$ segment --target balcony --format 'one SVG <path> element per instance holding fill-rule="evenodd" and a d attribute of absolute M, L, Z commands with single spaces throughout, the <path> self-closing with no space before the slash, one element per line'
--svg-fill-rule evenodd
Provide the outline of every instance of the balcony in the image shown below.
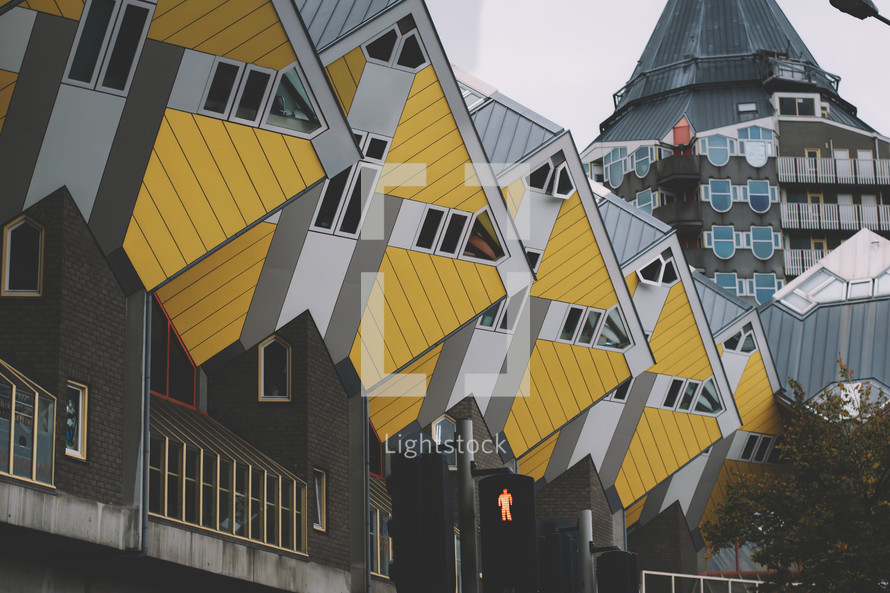
<path fill-rule="evenodd" d="M 822 158 L 792 157 L 778 157 L 778 164 L 779 181 L 784 183 L 833 184 L 860 185 L 890 185 L 890 159 L 844 159 Z"/>
<path fill-rule="evenodd" d="M 890 231 L 890 205 L 813 204 L 799 203 L 782 203 L 781 208 L 781 221 L 783 229 L 844 230 L 851 230 L 856 231 L 864 228 L 876 231 Z"/>
<path fill-rule="evenodd" d="M 700 182 L 700 158 L 696 155 L 673 155 L 656 161 L 657 181 L 658 185 L 668 187 L 672 189 L 679 189 L 697 187 Z"/>
<path fill-rule="evenodd" d="M 784 259 L 785 273 L 786 277 L 798 276 L 806 270 L 814 265 L 830 252 L 830 250 L 816 250 L 786 249 L 784 252 Z"/>

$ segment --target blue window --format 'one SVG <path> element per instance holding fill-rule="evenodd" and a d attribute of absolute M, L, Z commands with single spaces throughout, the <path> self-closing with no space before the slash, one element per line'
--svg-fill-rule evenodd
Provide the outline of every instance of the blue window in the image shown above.
<path fill-rule="evenodd" d="M 653 193 L 651 189 L 646 189 L 636 194 L 636 206 L 640 209 L 651 215 L 653 210 L 656 205 Z"/>
<path fill-rule="evenodd" d="M 703 151 L 707 156 L 710 163 L 716 166 L 722 166 L 728 163 L 731 152 L 733 152 L 735 142 L 724 136 L 713 136 L 702 139 L 701 143 Z"/>
<path fill-rule="evenodd" d="M 645 177 L 649 171 L 651 162 L 651 154 L 653 150 L 652 147 L 645 146 L 637 149 L 634 153 L 634 167 L 636 175 L 641 178 Z"/>
<path fill-rule="evenodd" d="M 771 189 L 767 180 L 748 180 L 748 198 L 751 209 L 755 212 L 760 213 L 764 213 L 769 210 L 771 199 Z"/>
<path fill-rule="evenodd" d="M 725 212 L 729 211 L 732 205 L 732 187 L 729 180 L 718 180 L 710 179 L 706 194 L 714 210 L 718 212 Z"/>
<path fill-rule="evenodd" d="M 766 260 L 772 257 L 775 245 L 772 227 L 768 226 L 765 227 L 751 226 L 751 248 L 755 256 L 759 259 Z"/>
<path fill-rule="evenodd" d="M 755 273 L 754 278 L 755 298 L 758 304 L 763 304 L 778 290 L 775 274 L 761 274 Z"/>
<path fill-rule="evenodd" d="M 613 149 L 610 153 L 605 155 L 603 161 L 605 177 L 613 188 L 617 188 L 622 182 L 625 171 L 625 161 L 627 154 L 627 149 L 622 147 Z"/>
<path fill-rule="evenodd" d="M 718 226 L 716 225 L 712 227 L 712 242 L 713 250 L 716 256 L 722 259 L 729 259 L 734 255 L 735 247 L 735 232 L 733 226 Z"/>
<path fill-rule="evenodd" d="M 737 275 L 734 273 L 721 273 L 717 272 L 714 276 L 715 283 L 734 295 L 737 295 Z"/>

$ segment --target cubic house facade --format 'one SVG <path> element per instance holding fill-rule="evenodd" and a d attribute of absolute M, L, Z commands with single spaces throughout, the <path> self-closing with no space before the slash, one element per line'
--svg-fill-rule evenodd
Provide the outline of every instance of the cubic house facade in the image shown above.
<path fill-rule="evenodd" d="M 601 135 L 582 152 L 591 179 L 605 183 L 612 191 L 676 229 L 691 265 L 729 291 L 761 304 L 772 294 L 858 230 L 866 228 L 888 236 L 890 226 L 890 143 L 856 116 L 856 108 L 839 95 L 839 76 L 823 71 L 774 0 L 733 0 L 726 2 L 671 0 L 667 5 L 628 83 L 615 96 L 615 113 L 601 125 Z"/>
<path fill-rule="evenodd" d="M 480 468 L 512 467 L 535 480 L 537 515 L 572 523 L 580 510 L 592 509 L 596 545 L 615 544 L 639 553 L 643 570 L 707 571 L 698 523 L 720 500 L 728 466 L 760 472 L 781 429 L 779 375 L 767 348 L 770 332 L 751 305 L 689 269 L 680 233 L 615 196 L 592 192 L 570 132 L 451 68 L 421 0 L 290 2 L 286 0 L 32 0 L 0 4 L 0 282 L 0 583 L 12 589 L 72 592 L 182 590 L 341 592 L 392 591 L 387 521 L 393 509 L 384 480 L 398 438 L 422 431 L 441 444 L 452 438 L 459 418 L 472 418 L 476 440 L 504 443 L 500 451 L 477 454 Z M 856 286 L 846 298 L 885 305 L 887 259 L 877 258 L 866 279 L 831 267 L 825 273 Z M 773 306 L 801 322 L 826 293 L 825 284 L 803 286 Z"/>

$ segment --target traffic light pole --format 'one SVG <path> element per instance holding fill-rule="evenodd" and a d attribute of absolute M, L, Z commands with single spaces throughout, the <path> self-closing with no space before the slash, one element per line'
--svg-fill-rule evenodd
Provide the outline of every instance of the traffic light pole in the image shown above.
<path fill-rule="evenodd" d="M 580 544 L 579 546 L 582 593 L 594 593 L 594 581 L 593 558 L 589 543 L 593 541 L 592 530 L 592 514 L 591 510 L 581 510 L 578 517 L 579 535 Z"/>
<path fill-rule="evenodd" d="M 475 484 L 473 473 L 474 457 L 468 445 L 473 439 L 472 419 L 468 418 L 462 418 L 457 420 L 457 428 L 458 442 L 462 444 L 457 450 L 458 474 L 458 502 L 460 535 L 461 573 L 462 592 L 467 593 L 479 593 L 479 574 L 477 564 L 477 549 Z"/>

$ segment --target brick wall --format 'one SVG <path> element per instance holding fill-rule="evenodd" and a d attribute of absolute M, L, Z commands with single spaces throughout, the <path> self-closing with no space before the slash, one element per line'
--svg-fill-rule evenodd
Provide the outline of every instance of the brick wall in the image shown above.
<path fill-rule="evenodd" d="M 308 482 L 308 552 L 314 561 L 344 569 L 349 569 L 349 490 L 347 480 L 348 438 L 348 416 L 346 395 L 314 322 L 307 311 L 275 333 L 291 346 L 292 377 L 290 402 L 258 402 L 258 347 L 253 347 L 208 377 L 207 388 L 207 413 Z M 327 519 L 326 530 L 322 532 L 312 528 L 313 509 L 316 502 L 313 481 L 313 467 L 326 472 L 326 501 Z"/>
<path fill-rule="evenodd" d="M 612 515 L 597 473 L 590 457 L 585 457 L 536 493 L 536 511 L 538 519 L 550 517 L 559 519 L 573 525 L 577 524 L 579 511 L 588 509 L 592 511 L 593 540 L 597 546 L 613 545 L 619 538 L 614 537 L 612 526 Z"/>
<path fill-rule="evenodd" d="M 651 521 L 630 533 L 628 545 L 630 551 L 638 554 L 638 564 L 640 570 L 689 573 L 695 575 L 698 571 L 697 556 L 689 530 L 679 503 L 675 502 Z"/>
<path fill-rule="evenodd" d="M 125 324 L 126 320 L 126 299 L 86 224 L 64 187 L 27 210 L 25 214 L 44 227 L 44 261 L 43 292 L 41 297 L 1 297 L 0 302 L 0 356 L 57 397 L 56 424 L 55 484 L 59 490 L 101 502 L 120 504 L 122 500 L 122 474 Z M 88 386 L 87 459 L 83 462 L 65 455 L 64 437 L 66 384 L 70 379 Z"/>

